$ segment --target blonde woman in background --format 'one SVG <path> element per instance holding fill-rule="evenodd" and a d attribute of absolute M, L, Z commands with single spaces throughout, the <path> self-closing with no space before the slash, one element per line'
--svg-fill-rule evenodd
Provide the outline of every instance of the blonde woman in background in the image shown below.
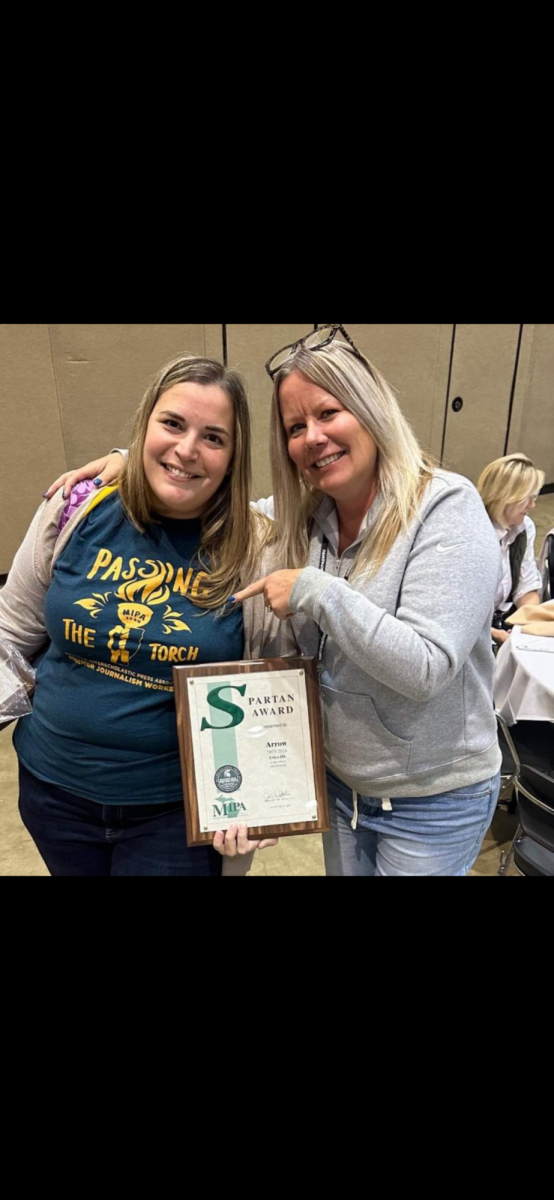
<path fill-rule="evenodd" d="M 483 470 L 477 485 L 498 539 L 502 557 L 502 572 L 496 592 L 492 636 L 497 646 L 507 640 L 510 630 L 505 627 L 506 618 L 516 609 L 528 605 L 540 605 L 542 581 L 535 559 L 535 544 L 536 528 L 530 516 L 545 481 L 545 474 L 536 468 L 531 460 L 523 454 L 517 453 L 493 461 Z"/>

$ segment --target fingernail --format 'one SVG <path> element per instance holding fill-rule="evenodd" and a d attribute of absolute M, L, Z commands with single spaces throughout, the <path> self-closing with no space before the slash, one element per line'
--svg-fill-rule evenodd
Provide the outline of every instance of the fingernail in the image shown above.
<path fill-rule="evenodd" d="M 48 492 L 45 492 L 41 494 L 43 498 L 47 498 L 48 496 Z"/>
<path fill-rule="evenodd" d="M 93 485 L 97 487 L 101 485 L 103 481 L 100 477 L 97 478 L 93 480 Z"/>
<path fill-rule="evenodd" d="M 229 599 L 230 604 L 231 603 L 235 603 L 236 602 L 236 598 L 235 596 L 231 596 Z"/>
<path fill-rule="evenodd" d="M 65 488 L 62 492 L 62 496 L 65 500 L 67 498 Z"/>

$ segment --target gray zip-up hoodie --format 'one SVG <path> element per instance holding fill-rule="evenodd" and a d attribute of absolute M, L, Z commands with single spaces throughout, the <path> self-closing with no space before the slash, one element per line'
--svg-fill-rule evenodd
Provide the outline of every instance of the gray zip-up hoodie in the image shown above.
<path fill-rule="evenodd" d="M 369 580 L 346 581 L 361 540 L 378 511 L 379 497 L 368 514 L 357 542 L 338 558 L 338 518 L 333 501 L 326 497 L 316 515 L 310 547 L 310 565 L 302 571 L 292 592 L 293 628 L 303 654 L 317 655 L 321 632 L 328 635 L 320 664 L 327 763 L 336 775 L 360 795 L 391 798 L 432 795 L 483 781 L 497 773 L 501 762 L 492 697 L 493 660 L 490 631 L 494 600 L 501 567 L 498 539 L 475 487 L 461 476 L 437 470 L 423 498 L 420 515 L 407 534 L 399 537 L 378 573 Z M 329 543 L 324 571 L 322 552 L 325 539 Z"/>

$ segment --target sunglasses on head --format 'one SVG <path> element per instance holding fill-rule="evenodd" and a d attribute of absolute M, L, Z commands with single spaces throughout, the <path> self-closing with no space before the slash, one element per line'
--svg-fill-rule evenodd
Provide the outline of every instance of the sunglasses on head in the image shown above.
<path fill-rule="evenodd" d="M 266 370 L 272 381 L 281 368 L 296 351 L 301 347 L 309 351 L 317 351 L 325 349 L 339 335 L 351 346 L 356 355 L 360 360 L 365 361 L 364 357 L 358 350 L 353 341 L 342 324 L 327 324 L 321 326 L 316 330 L 309 333 L 295 342 L 284 347 L 271 356 L 266 365 Z"/>

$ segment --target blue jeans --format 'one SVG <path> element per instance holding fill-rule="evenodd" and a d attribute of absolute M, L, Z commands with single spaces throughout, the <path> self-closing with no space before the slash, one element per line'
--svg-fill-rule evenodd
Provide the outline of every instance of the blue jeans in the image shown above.
<path fill-rule="evenodd" d="M 392 812 L 383 811 L 380 799 L 358 796 L 358 823 L 356 831 L 351 828 L 354 812 L 352 791 L 328 770 L 327 777 L 331 832 L 323 835 L 326 875 L 334 876 L 465 876 L 475 861 L 493 817 L 500 788 L 500 774 L 481 783 L 428 797 L 392 799 Z"/>
<path fill-rule="evenodd" d="M 19 771 L 20 792 L 19 808 L 22 819 L 52 876 L 221 876 L 223 859 L 211 846 L 191 848 L 187 846 L 183 804 L 104 806 L 42 781 L 32 774 L 20 762 Z"/>

